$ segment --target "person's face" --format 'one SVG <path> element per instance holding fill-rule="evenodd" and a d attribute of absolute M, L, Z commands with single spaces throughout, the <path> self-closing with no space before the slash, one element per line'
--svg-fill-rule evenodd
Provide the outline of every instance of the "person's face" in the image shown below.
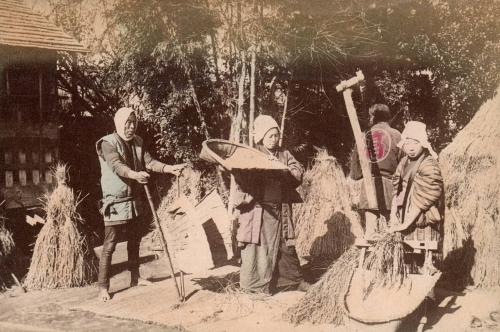
<path fill-rule="evenodd" d="M 136 132 L 136 117 L 134 113 L 131 113 L 127 120 L 125 124 L 125 128 L 124 132 L 126 139 L 132 139 L 134 136 Z"/>
<path fill-rule="evenodd" d="M 264 146 L 265 147 L 270 150 L 276 149 L 278 147 L 279 139 L 279 132 L 277 128 L 272 128 L 265 134 L 262 142 Z"/>
<path fill-rule="evenodd" d="M 404 143 L 403 148 L 404 152 L 411 158 L 413 159 L 419 157 L 423 151 L 423 149 L 424 149 L 422 145 L 419 141 L 409 138 L 407 138 Z"/>

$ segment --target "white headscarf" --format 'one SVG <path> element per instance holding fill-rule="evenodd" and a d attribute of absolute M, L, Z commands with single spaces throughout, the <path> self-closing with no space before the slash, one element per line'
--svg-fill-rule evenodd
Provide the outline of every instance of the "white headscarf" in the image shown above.
<path fill-rule="evenodd" d="M 115 113 L 114 120 L 115 128 L 117 133 L 123 140 L 128 141 L 129 141 L 133 139 L 133 137 L 128 139 L 126 138 L 125 133 L 125 126 L 126 122 L 131 114 L 133 113 L 135 114 L 133 109 L 131 108 L 126 107 L 122 107 Z M 138 122 L 136 117 L 136 119 L 135 127 L 137 131 L 137 126 Z"/>
<path fill-rule="evenodd" d="M 413 139 L 419 142 L 422 146 L 428 150 L 432 157 L 434 157 L 437 161 L 438 155 L 433 149 L 429 141 L 428 142 L 428 137 L 425 124 L 421 122 L 417 121 L 409 121 L 406 125 L 401 135 L 401 139 L 397 145 L 400 148 L 402 148 L 404 144 L 406 139 Z"/>
<path fill-rule="evenodd" d="M 259 115 L 254 121 L 254 141 L 255 143 L 259 143 L 264 137 L 266 133 L 270 130 L 276 127 L 279 131 L 279 126 L 278 124 L 271 116 L 267 115 Z"/>

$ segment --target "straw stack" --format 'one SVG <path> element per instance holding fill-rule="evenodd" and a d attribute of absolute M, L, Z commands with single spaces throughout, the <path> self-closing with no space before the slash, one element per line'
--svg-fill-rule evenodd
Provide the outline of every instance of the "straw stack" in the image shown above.
<path fill-rule="evenodd" d="M 320 149 L 315 157 L 313 166 L 305 172 L 303 184 L 299 190 L 304 202 L 296 207 L 295 218 L 297 222 L 297 250 L 300 257 L 309 257 L 313 260 L 320 257 L 331 261 L 337 258 L 349 248 L 354 241 L 354 235 L 363 232 L 355 228 L 359 223 L 359 215 L 353 209 L 350 189 L 345 176 L 340 166 L 334 157 L 328 155 L 326 150 Z"/>
<path fill-rule="evenodd" d="M 73 191 L 66 183 L 67 170 L 65 165 L 59 163 L 52 172 L 56 180 L 56 185 L 53 191 L 45 196 L 45 203 L 46 221 L 37 238 L 29 270 L 24 283 L 27 288 L 34 289 L 77 287 L 87 285 L 94 281 L 97 270 L 97 260 L 91 249 L 86 238 L 78 229 L 83 220 L 77 210 L 78 203 Z"/>
<path fill-rule="evenodd" d="M 500 285 L 500 224 L 499 220 L 500 202 L 500 95 L 499 87 L 494 98 L 484 103 L 468 125 L 459 132 L 451 144 L 442 151 L 439 158 L 445 185 L 445 226 L 444 237 L 445 271 L 452 274 L 450 280 L 461 280 L 463 284 L 472 284 L 482 287 L 494 287 Z"/>

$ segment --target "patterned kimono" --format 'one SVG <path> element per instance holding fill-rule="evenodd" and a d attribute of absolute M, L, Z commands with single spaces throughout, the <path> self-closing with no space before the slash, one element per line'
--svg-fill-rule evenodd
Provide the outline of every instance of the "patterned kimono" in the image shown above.
<path fill-rule="evenodd" d="M 292 212 L 292 203 L 302 202 L 295 188 L 302 183 L 303 167 L 287 150 L 279 150 L 275 155 L 280 161 L 289 167 L 292 176 L 285 176 L 268 171 L 237 174 L 236 179 L 239 189 L 234 201 L 236 208 L 240 210 L 239 224 L 237 239 L 243 246 L 241 253 L 242 263 L 240 273 L 240 284 L 242 289 L 249 291 L 271 293 L 275 287 L 283 287 L 297 285 L 303 280 L 298 257 L 294 247 L 295 231 Z M 270 153 L 260 145 L 255 148 L 267 154 Z"/>
<path fill-rule="evenodd" d="M 413 161 L 406 157 L 403 158 L 396 169 L 393 179 L 394 191 L 397 202 L 401 222 L 404 222 L 404 218 L 412 207 L 416 207 L 422 212 L 414 224 L 409 227 L 408 232 L 414 231 L 416 227 L 422 228 L 430 225 L 437 234 L 441 233 L 443 189 L 443 180 L 438 162 L 425 150 L 419 159 Z M 409 184 L 412 171 L 415 174 L 413 180 Z"/>

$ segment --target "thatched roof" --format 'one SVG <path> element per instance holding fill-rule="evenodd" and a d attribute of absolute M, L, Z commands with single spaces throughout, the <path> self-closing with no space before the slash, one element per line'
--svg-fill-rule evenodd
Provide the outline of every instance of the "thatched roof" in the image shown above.
<path fill-rule="evenodd" d="M 67 34 L 60 28 L 48 21 L 43 15 L 36 13 L 21 0 L 0 0 L 0 45 L 5 45 L 21 47 L 26 47 L 46 49 L 60 51 L 83 52 L 88 52 L 88 50 L 74 38 Z"/>

